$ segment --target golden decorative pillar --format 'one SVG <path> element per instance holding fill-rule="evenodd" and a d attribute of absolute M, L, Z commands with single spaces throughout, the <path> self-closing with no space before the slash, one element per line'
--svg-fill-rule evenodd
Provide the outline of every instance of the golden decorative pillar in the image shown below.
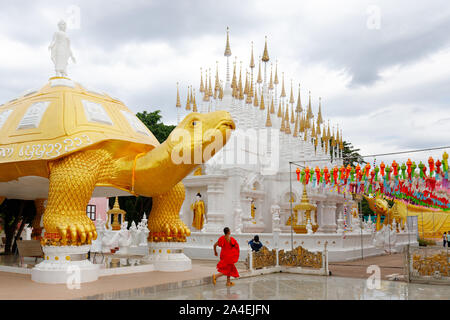
<path fill-rule="evenodd" d="M 120 230 L 121 228 L 121 223 L 125 220 L 126 212 L 120 208 L 118 198 L 116 196 L 115 201 L 113 208 L 107 212 L 107 219 L 106 226 L 107 228 L 111 228 L 113 230 Z"/>

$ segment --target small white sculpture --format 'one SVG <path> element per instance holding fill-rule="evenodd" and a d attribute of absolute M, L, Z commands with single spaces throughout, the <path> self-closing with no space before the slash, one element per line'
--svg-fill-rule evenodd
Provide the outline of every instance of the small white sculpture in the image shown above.
<path fill-rule="evenodd" d="M 131 244 L 132 241 L 130 233 L 128 229 L 127 230 L 128 224 L 128 222 L 127 221 L 123 221 L 121 226 L 121 230 L 117 233 L 119 233 L 119 241 L 118 239 L 120 253 L 125 254 L 127 253 L 127 249 Z"/>
<path fill-rule="evenodd" d="M 149 232 L 148 227 L 146 215 L 144 214 L 143 218 L 139 224 L 138 225 L 138 231 L 140 231 L 140 233 L 139 238 L 140 236 L 139 246 L 147 246 L 148 244 L 148 240 L 147 240 Z"/>
<path fill-rule="evenodd" d="M 306 225 L 307 233 L 308 234 L 313 234 L 313 232 L 311 222 L 309 218 Z"/>
<path fill-rule="evenodd" d="M 131 242 L 131 247 L 135 247 L 139 245 L 139 235 L 140 231 L 138 231 L 138 230 L 134 221 L 133 221 L 129 230 L 130 232 L 132 241 Z"/>
<path fill-rule="evenodd" d="M 102 242 L 104 235 L 106 231 L 105 224 L 105 222 L 101 220 L 98 220 L 95 222 L 97 234 L 97 239 L 92 241 L 91 250 L 91 252 L 102 252 Z"/>
<path fill-rule="evenodd" d="M 31 240 L 31 237 L 33 228 L 29 226 L 29 225 L 28 223 L 25 227 L 25 240 Z"/>
<path fill-rule="evenodd" d="M 71 50 L 70 44 L 70 40 L 66 33 L 66 25 L 65 21 L 61 20 L 58 24 L 58 28 L 59 30 L 54 33 L 53 40 L 49 46 L 49 50 L 51 50 L 51 58 L 55 66 L 55 70 L 56 76 L 60 76 L 62 77 L 67 76 L 67 67 L 69 58 L 71 58 L 74 63 L 76 63 L 76 61 Z"/>

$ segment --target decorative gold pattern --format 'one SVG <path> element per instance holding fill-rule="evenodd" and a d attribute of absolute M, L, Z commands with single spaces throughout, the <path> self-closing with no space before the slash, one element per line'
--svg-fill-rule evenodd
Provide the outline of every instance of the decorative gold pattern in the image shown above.
<path fill-rule="evenodd" d="M 278 254 L 279 256 L 279 266 L 302 267 L 309 267 L 318 269 L 322 268 L 323 263 L 322 252 L 318 252 L 314 253 L 307 250 L 300 246 L 297 246 L 294 250 L 288 251 L 280 250 Z"/>
<path fill-rule="evenodd" d="M 258 269 L 266 267 L 272 267 L 276 265 L 276 250 L 272 248 L 271 252 L 267 247 L 263 246 L 258 252 L 252 252 L 252 260 L 253 258 L 252 264 L 254 269 Z"/>
<path fill-rule="evenodd" d="M 411 274 L 413 277 L 422 276 L 432 276 L 435 278 L 446 277 L 450 277 L 450 264 L 446 252 L 442 251 L 429 256 L 416 252 L 412 256 L 412 270 Z"/>

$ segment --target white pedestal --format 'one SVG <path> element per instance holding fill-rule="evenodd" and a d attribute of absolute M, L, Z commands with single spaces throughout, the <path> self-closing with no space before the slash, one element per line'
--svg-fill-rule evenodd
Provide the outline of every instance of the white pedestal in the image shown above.
<path fill-rule="evenodd" d="M 192 264 L 191 260 L 183 253 L 184 243 L 174 242 L 149 242 L 148 245 L 149 248 L 148 253 L 149 253 L 147 261 L 155 266 L 155 270 L 158 271 L 171 272 L 188 271 L 192 269 Z"/>
<path fill-rule="evenodd" d="M 43 246 L 44 256 L 44 261 L 38 264 L 32 269 L 31 273 L 33 281 L 41 283 L 60 284 L 72 284 L 96 281 L 99 276 L 99 265 L 92 264 L 87 258 L 87 254 L 90 248 L 90 245 L 85 245 L 83 246 Z"/>

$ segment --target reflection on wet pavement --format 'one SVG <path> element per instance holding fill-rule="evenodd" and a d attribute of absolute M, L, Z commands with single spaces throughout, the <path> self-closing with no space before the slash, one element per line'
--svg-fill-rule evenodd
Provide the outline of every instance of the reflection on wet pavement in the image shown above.
<path fill-rule="evenodd" d="M 409 284 L 404 282 L 388 281 L 382 281 L 379 289 L 369 289 L 366 279 L 335 277 L 310 276 L 284 273 L 286 274 L 273 274 L 235 280 L 235 286 L 227 289 L 224 282 L 218 282 L 216 286 L 209 285 L 163 291 L 145 296 L 137 296 L 130 299 L 148 299 L 175 300 L 190 299 L 196 300 L 209 299 L 238 300 L 254 299 L 277 300 L 335 300 L 340 299 L 361 300 L 365 299 L 376 300 L 399 300 L 418 299 L 447 300 L 450 296 L 450 286 L 417 284 Z"/>

